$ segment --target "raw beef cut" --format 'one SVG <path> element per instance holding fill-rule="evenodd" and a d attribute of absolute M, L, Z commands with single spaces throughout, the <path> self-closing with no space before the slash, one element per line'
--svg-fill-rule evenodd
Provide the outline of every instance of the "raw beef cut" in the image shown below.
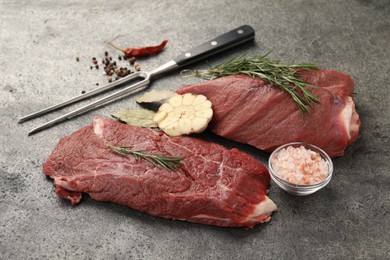
<path fill-rule="evenodd" d="M 271 152 L 277 147 L 286 143 L 297 141 L 311 143 L 323 149 L 332 157 L 343 155 L 346 147 L 355 141 L 358 135 L 360 120 L 355 108 L 353 94 L 354 82 L 348 75 L 335 71 L 327 70 L 317 70 L 313 71 L 302 71 L 303 80 L 320 88 L 309 88 L 320 100 L 320 104 L 316 104 L 312 107 L 311 112 L 302 114 L 291 97 L 278 88 L 270 86 L 260 79 L 242 75 L 236 75 L 223 77 L 196 85 L 186 86 L 176 91 L 180 94 L 189 93 L 205 95 L 213 104 L 213 118 L 209 125 L 209 129 L 218 135 L 243 143 L 247 143 L 260 149 Z"/>
<path fill-rule="evenodd" d="M 87 126 L 62 139 L 44 164 L 43 170 L 45 174 L 53 178 L 57 193 L 60 197 L 70 200 L 72 204 L 79 204 L 83 193 L 88 193 L 94 200 L 115 202 L 156 216 L 220 226 L 237 227 L 252 227 L 256 224 L 269 221 L 271 213 L 276 210 L 276 206 L 266 195 L 270 177 L 267 169 L 253 158 L 235 149 L 229 150 L 219 145 L 190 137 L 170 137 L 158 131 L 119 123 L 113 120 L 96 117 L 92 126 Z M 133 155 L 123 156 L 111 151 L 106 145 L 133 146 L 133 150 L 143 150 L 149 153 L 156 153 L 183 158 L 181 167 L 176 172 L 157 168 L 143 159 L 136 159 Z"/>

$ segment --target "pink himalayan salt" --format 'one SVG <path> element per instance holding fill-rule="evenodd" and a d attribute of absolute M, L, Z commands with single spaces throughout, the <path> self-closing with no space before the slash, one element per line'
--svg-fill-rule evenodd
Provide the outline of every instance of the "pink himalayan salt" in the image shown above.
<path fill-rule="evenodd" d="M 282 149 L 273 157 L 272 166 L 276 175 L 285 180 L 291 183 L 296 184 L 303 185 L 314 184 L 320 182 L 325 179 L 328 175 L 329 168 L 328 164 L 320 155 L 320 154 L 304 147 L 305 146 L 295 147 L 290 146 Z"/>

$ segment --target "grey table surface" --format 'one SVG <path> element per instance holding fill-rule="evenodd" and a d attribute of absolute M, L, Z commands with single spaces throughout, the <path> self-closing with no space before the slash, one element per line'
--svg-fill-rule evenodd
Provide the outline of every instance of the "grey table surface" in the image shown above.
<path fill-rule="evenodd" d="M 173 1 L 20 1 L 0 0 L 0 167 L 0 259 L 390 259 L 389 165 L 390 94 L 389 85 L 390 55 L 390 1 L 341 0 L 337 1 L 282 1 Z M 33 136 L 26 136 L 30 129 L 80 105 L 75 105 L 23 124 L 16 123 L 20 117 L 94 88 L 96 83 L 104 84 L 103 70 L 90 69 L 91 57 L 102 58 L 106 49 L 114 58 L 119 54 L 104 43 L 120 34 L 116 41 L 121 46 L 153 45 L 164 39 L 169 40 L 166 50 L 157 56 L 139 61 L 144 70 L 152 69 L 187 49 L 243 24 L 249 24 L 256 29 L 256 40 L 207 60 L 212 64 L 217 64 L 230 58 L 245 53 L 249 55 L 262 54 L 272 50 L 270 57 L 289 62 L 313 62 L 324 68 L 339 70 L 348 74 L 354 79 L 357 109 L 362 122 L 359 138 L 346 152 L 345 156 L 334 160 L 335 170 L 331 183 L 324 189 L 311 196 L 297 197 L 286 194 L 271 182 L 270 196 L 280 208 L 270 223 L 256 226 L 252 229 L 222 228 L 158 218 L 132 209 L 110 203 L 97 202 L 86 197 L 78 207 L 55 196 L 53 184 L 42 173 L 42 165 L 60 138 L 91 122 L 95 115 L 109 117 L 111 113 L 123 108 L 137 106 L 132 96 L 88 113 Z M 150 89 L 176 89 L 186 84 L 202 82 L 198 79 L 184 78 L 176 71 L 151 83 Z M 202 138 L 222 144 L 228 148 L 237 147 L 265 164 L 268 159 L 268 154 L 248 146 L 235 143 L 207 133 Z M 207 68 L 206 62 L 199 62 L 191 68 Z"/>

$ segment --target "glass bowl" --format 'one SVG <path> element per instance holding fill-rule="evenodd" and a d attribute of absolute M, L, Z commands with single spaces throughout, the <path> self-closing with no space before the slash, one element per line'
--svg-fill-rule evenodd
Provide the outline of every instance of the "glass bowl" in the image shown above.
<path fill-rule="evenodd" d="M 294 195 L 301 196 L 305 196 L 313 193 L 325 187 L 330 181 L 332 177 L 333 173 L 333 164 L 331 158 L 323 150 L 316 146 L 310 144 L 299 142 L 294 142 L 292 143 L 288 143 L 279 147 L 273 151 L 270 156 L 268 164 L 271 177 L 274 182 L 284 190 L 289 193 Z M 305 148 L 318 153 L 321 157 L 328 165 L 328 174 L 326 178 L 319 182 L 314 184 L 295 184 L 288 181 L 282 178 L 276 174 L 275 170 L 272 165 L 275 156 L 284 148 L 290 147 L 288 146 L 297 147 L 304 146 Z"/>

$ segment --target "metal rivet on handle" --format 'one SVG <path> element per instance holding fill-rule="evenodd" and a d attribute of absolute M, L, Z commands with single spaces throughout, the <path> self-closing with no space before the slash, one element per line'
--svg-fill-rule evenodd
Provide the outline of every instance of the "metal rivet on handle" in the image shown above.
<path fill-rule="evenodd" d="M 245 32 L 241 29 L 240 29 L 236 32 L 239 34 L 243 34 Z"/>
<path fill-rule="evenodd" d="M 190 57 L 191 55 L 191 53 L 187 53 L 189 52 L 185 53 L 186 58 L 187 57 Z"/>
<path fill-rule="evenodd" d="M 212 45 L 214 46 L 218 44 L 217 43 L 216 41 L 212 41 L 211 44 Z"/>

